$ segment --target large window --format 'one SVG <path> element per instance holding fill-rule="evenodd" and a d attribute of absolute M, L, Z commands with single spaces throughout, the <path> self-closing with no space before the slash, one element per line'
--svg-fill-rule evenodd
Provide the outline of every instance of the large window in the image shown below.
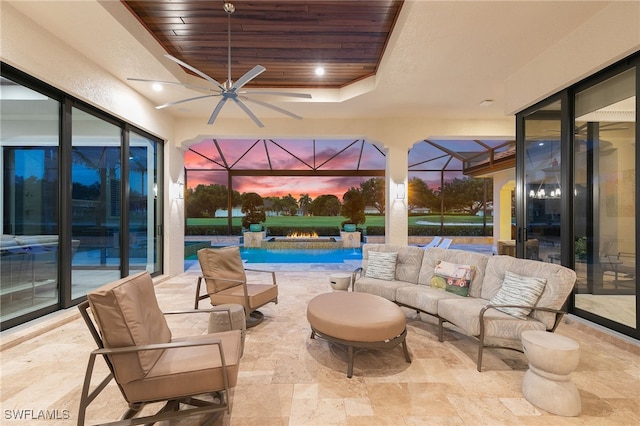
<path fill-rule="evenodd" d="M 0 88 L 0 148 L 2 201 L 1 214 L 3 230 L 0 245 L 0 274 L 1 327 L 5 329 L 53 311 L 71 306 L 79 301 L 91 290 L 135 271 L 146 270 L 153 274 L 162 273 L 162 229 L 161 142 L 139 131 L 131 131 L 130 126 L 20 72 L 3 64 Z"/>

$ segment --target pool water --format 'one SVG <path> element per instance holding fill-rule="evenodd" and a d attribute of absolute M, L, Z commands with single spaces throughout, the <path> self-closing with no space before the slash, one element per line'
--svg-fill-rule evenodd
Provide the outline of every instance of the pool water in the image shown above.
<path fill-rule="evenodd" d="M 349 260 L 362 261 L 362 248 L 320 249 L 275 249 L 249 248 L 241 248 L 241 257 L 248 263 L 342 263 Z"/>

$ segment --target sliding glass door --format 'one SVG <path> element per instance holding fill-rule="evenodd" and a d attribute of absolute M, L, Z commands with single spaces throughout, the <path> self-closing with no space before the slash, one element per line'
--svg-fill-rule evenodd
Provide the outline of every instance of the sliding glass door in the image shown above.
<path fill-rule="evenodd" d="M 636 314 L 637 273 L 636 268 L 637 208 L 636 163 L 637 153 L 635 125 L 636 117 L 636 68 L 632 68 L 575 94 L 574 166 L 575 186 L 574 190 L 575 232 L 575 267 L 578 277 L 574 308 L 637 329 Z"/>
<path fill-rule="evenodd" d="M 636 55 L 519 113 L 516 118 L 517 146 L 517 256 L 561 264 L 575 270 L 578 279 L 566 307 L 570 313 L 630 336 L 640 338 L 637 307 L 640 302 L 637 273 L 638 269 L 638 188 L 640 180 L 637 174 L 640 157 L 638 146 L 639 65 L 640 56 Z"/>
<path fill-rule="evenodd" d="M 131 273 L 145 270 L 155 275 L 162 273 L 162 142 L 120 120 L 81 102 L 3 63 L 0 81 L 0 161 L 3 169 L 0 175 L 2 234 L 0 242 L 0 325 L 3 330 L 77 303 L 91 290 Z"/>

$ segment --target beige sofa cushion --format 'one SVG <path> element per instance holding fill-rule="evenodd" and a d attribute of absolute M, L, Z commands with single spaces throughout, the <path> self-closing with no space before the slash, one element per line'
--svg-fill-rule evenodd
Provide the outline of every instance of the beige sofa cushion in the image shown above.
<path fill-rule="evenodd" d="M 231 246 L 222 248 L 207 248 L 198 250 L 197 255 L 202 271 L 204 277 L 212 277 L 224 279 L 225 280 L 206 279 L 207 289 L 209 294 L 217 292 L 241 284 L 238 282 L 246 282 L 246 277 L 243 264 L 238 246 Z"/>
<path fill-rule="evenodd" d="M 427 286 L 419 285 L 405 285 L 407 286 L 398 287 L 395 294 L 396 302 L 405 305 L 416 308 L 431 315 L 438 315 L 438 304 L 440 300 L 447 299 L 459 299 L 464 297 L 450 292 L 448 292 L 443 289 L 438 289 Z"/>
<path fill-rule="evenodd" d="M 363 244 L 363 257 L 362 264 L 364 271 L 363 275 L 366 275 L 369 255 L 369 251 L 388 252 L 397 252 L 396 267 L 396 272 L 395 279 L 401 281 L 408 283 L 416 284 L 418 281 L 424 250 L 418 247 L 408 246 L 400 246 L 384 244 Z"/>
<path fill-rule="evenodd" d="M 165 343 L 171 341 L 171 334 L 164 317 L 158 305 L 151 276 L 146 271 L 111 283 L 91 292 L 87 296 L 94 317 L 99 327 L 105 347 L 110 348 Z M 118 382 L 124 384 L 142 378 L 147 375 L 162 354 L 162 350 L 133 353 L 110 356 Z"/>
<path fill-rule="evenodd" d="M 561 309 L 574 286 L 576 279 L 575 271 L 557 264 L 516 258 L 510 256 L 498 255 L 489 258 L 487 264 L 481 297 L 488 300 L 494 297 L 502 285 L 507 270 L 520 275 L 544 278 L 547 280 L 544 290 L 535 306 L 556 309 Z M 548 329 L 552 329 L 556 317 L 554 313 L 534 311 L 529 316 L 543 322 Z"/>
<path fill-rule="evenodd" d="M 483 282 L 485 274 L 485 270 L 489 257 L 480 253 L 451 249 L 429 248 L 424 250 L 424 255 L 422 259 L 422 264 L 420 269 L 418 282 L 419 284 L 429 286 L 433 277 L 436 264 L 439 259 L 451 263 L 475 266 L 475 272 L 471 282 L 468 295 L 472 297 L 480 297 L 482 290 Z"/>
<path fill-rule="evenodd" d="M 355 283 L 354 290 L 358 292 L 363 292 L 379 296 L 391 301 L 396 301 L 396 292 L 400 287 L 415 286 L 414 284 L 396 280 L 390 281 L 367 277 L 360 277 Z"/>

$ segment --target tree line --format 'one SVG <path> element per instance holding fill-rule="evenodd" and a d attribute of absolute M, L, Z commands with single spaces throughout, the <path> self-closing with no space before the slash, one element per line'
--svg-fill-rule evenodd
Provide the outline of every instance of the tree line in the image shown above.
<path fill-rule="evenodd" d="M 351 187 L 342 196 L 342 202 L 335 194 L 323 194 L 314 199 L 307 193 L 300 194 L 297 198 L 290 194 L 280 197 L 275 196 L 263 197 L 254 192 L 242 193 L 231 191 L 231 206 L 240 208 L 245 215 L 255 213 L 264 218 L 255 222 L 264 222 L 265 212 L 280 215 L 346 216 L 351 223 L 364 223 L 364 211 L 367 206 L 373 208 L 382 216 L 385 212 L 385 180 L 379 177 L 369 179 L 360 183 L 359 187 Z M 434 212 L 463 212 L 474 215 L 483 209 L 486 195 L 486 201 L 492 201 L 492 183 L 490 178 L 485 189 L 485 179 L 458 178 L 445 182 L 441 188 L 431 189 L 421 178 L 413 177 L 409 180 L 407 200 L 409 213 L 422 208 Z M 217 184 L 201 184 L 186 190 L 185 197 L 186 215 L 191 218 L 204 217 L 214 217 L 217 210 L 227 210 L 229 193 L 226 186 Z"/>

